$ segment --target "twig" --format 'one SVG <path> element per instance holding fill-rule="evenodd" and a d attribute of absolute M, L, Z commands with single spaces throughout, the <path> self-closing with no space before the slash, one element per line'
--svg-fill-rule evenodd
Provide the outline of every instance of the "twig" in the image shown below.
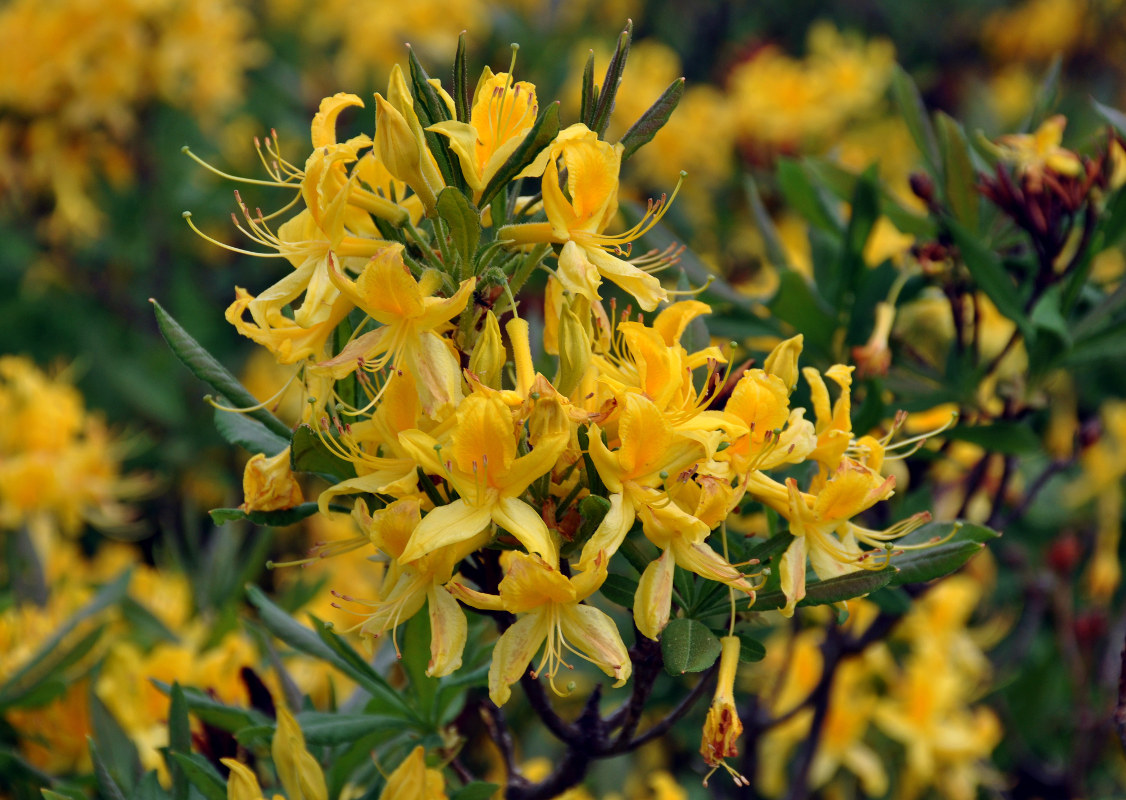
<path fill-rule="evenodd" d="M 674 710 L 639 736 L 633 739 L 624 746 L 620 748 L 615 745 L 607 751 L 608 755 L 630 752 L 660 736 L 666 732 L 689 711 L 704 693 L 707 687 L 718 668 L 718 661 L 702 675 L 699 682 Z"/>

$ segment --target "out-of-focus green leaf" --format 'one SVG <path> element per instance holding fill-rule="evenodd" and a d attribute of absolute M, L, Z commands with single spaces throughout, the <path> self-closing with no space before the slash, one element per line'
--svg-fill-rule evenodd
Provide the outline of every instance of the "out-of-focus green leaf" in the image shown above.
<path fill-rule="evenodd" d="M 837 328 L 837 320 L 825 302 L 815 295 L 812 288 L 806 278 L 797 272 L 788 272 L 781 275 L 777 293 L 769 305 L 775 317 L 789 324 L 804 334 L 807 347 L 811 346 L 826 352 L 830 350 L 833 337 Z"/>
<path fill-rule="evenodd" d="M 938 112 L 937 117 L 942 159 L 945 197 L 956 218 L 971 232 L 977 232 L 979 221 L 979 197 L 976 187 L 976 174 L 971 159 L 968 142 L 960 124 L 950 116 L 942 112 Z"/>
<path fill-rule="evenodd" d="M 890 567 L 885 569 L 875 570 L 863 570 L 823 581 L 807 582 L 806 596 L 796 604 L 803 607 L 835 603 L 866 595 L 889 584 L 895 576 L 895 567 Z M 787 600 L 781 591 L 760 594 L 756 599 L 752 609 L 756 611 L 776 610 L 785 606 Z"/>
<path fill-rule="evenodd" d="M 1074 365 L 1084 364 L 1101 360 L 1120 358 L 1126 349 L 1126 321 L 1122 321 L 1104 328 L 1090 335 L 1077 340 L 1067 356 L 1067 363 Z"/>
<path fill-rule="evenodd" d="M 745 560 L 757 560 L 761 563 L 765 563 L 774 557 L 784 552 L 794 540 L 794 536 L 787 531 L 775 535 L 763 542 L 756 544 L 748 550 L 745 556 Z"/>
<path fill-rule="evenodd" d="M 297 714 L 297 720 L 309 745 L 322 746 L 332 746 L 347 743 L 376 732 L 400 732 L 403 727 L 403 720 L 399 716 L 375 714 L 349 714 L 337 712 L 308 712 Z"/>
<path fill-rule="evenodd" d="M 844 246 L 837 264 L 836 289 L 837 305 L 851 306 L 854 301 L 859 276 L 865 271 L 864 250 L 879 215 L 876 171 L 874 167 L 867 171 L 856 184 L 850 205 L 851 210 L 844 240 Z"/>
<path fill-rule="evenodd" d="M 187 702 L 182 687 L 175 681 L 170 688 L 170 702 L 168 723 L 169 729 L 169 744 L 167 750 L 162 751 L 171 777 L 174 800 L 189 800 L 189 781 L 177 761 L 170 756 L 171 752 L 191 753 L 191 729 Z"/>
<path fill-rule="evenodd" d="M 534 125 L 525 136 L 523 140 L 484 188 L 478 205 L 483 208 L 488 205 L 501 189 L 509 185 L 519 173 L 532 163 L 537 155 L 554 140 L 559 131 L 559 102 L 553 102 L 542 110 Z M 498 217 L 494 216 L 494 224 L 498 224 Z"/>
<path fill-rule="evenodd" d="M 601 593 L 612 602 L 625 608 L 632 608 L 639 582 L 637 579 L 618 574 L 609 574 L 600 589 Z"/>
<path fill-rule="evenodd" d="M 880 213 L 888 218 L 899 231 L 922 238 L 933 238 L 936 228 L 934 221 L 929 217 L 919 215 L 903 207 L 884 185 L 878 185 Z M 855 193 L 857 183 L 862 177 L 826 159 L 808 158 L 802 163 L 810 174 L 842 200 L 849 200 Z"/>
<path fill-rule="evenodd" d="M 679 675 L 689 672 L 698 672 L 709 669 L 719 656 L 722 647 L 717 637 L 703 624 L 696 620 L 685 618 L 671 620 L 661 635 L 660 640 L 662 656 L 665 670 L 672 675 Z"/>
<path fill-rule="evenodd" d="M 679 78 L 674 81 L 625 133 L 619 142 L 624 148 L 621 157 L 623 163 L 637 150 L 652 140 L 656 134 L 668 121 L 684 93 L 685 79 Z"/>
<path fill-rule="evenodd" d="M 113 776 L 109 767 L 100 753 L 93 739 L 88 736 L 88 744 L 94 769 L 95 780 L 99 793 L 108 800 L 126 800 L 126 793 L 116 781 Z"/>
<path fill-rule="evenodd" d="M 437 199 L 437 211 L 448 228 L 453 245 L 459 254 L 466 269 L 471 269 L 481 235 L 480 212 L 463 193 L 454 187 L 447 187 L 440 192 Z"/>
<path fill-rule="evenodd" d="M 1038 128 L 1056 106 L 1058 100 L 1062 63 L 1061 54 L 1057 52 L 1054 56 L 1037 91 L 1033 108 L 1024 126 L 1024 130 L 1031 131 Z"/>
<path fill-rule="evenodd" d="M 166 790 L 161 786 L 156 770 L 150 770 L 142 776 L 135 787 L 131 795 L 130 800 L 165 800 L 170 796 Z"/>
<path fill-rule="evenodd" d="M 250 408 L 258 405 L 259 401 L 223 366 L 176 322 L 156 300 L 151 300 L 161 332 L 173 352 L 190 371 L 236 407 Z M 246 414 L 264 425 L 270 431 L 288 440 L 292 432 L 287 425 L 265 409 L 258 408 Z"/>
<path fill-rule="evenodd" d="M 479 781 L 473 781 L 459 788 L 450 795 L 450 800 L 488 800 L 496 794 L 497 790 L 502 788 L 497 784 Z"/>
<path fill-rule="evenodd" d="M 262 724 L 268 722 L 268 718 L 257 710 L 228 705 L 205 692 L 191 687 L 179 687 L 187 709 L 206 723 L 230 732 L 234 732 L 249 726 Z M 162 692 L 171 697 L 173 692 L 173 686 L 152 678 L 153 685 Z M 190 748 L 182 752 L 188 752 Z"/>
<path fill-rule="evenodd" d="M 1061 310 L 1062 297 L 1059 285 L 1048 288 L 1041 296 L 1033 308 L 1029 317 L 1030 321 L 1037 330 L 1049 333 L 1058 338 L 1065 346 L 1069 346 L 1071 342 L 1071 334 L 1068 323 Z"/>
<path fill-rule="evenodd" d="M 901 115 L 932 176 L 936 179 L 940 177 L 937 140 L 918 89 L 911 77 L 897 64 L 892 73 L 892 92 Z"/>
<path fill-rule="evenodd" d="M 1007 318 L 1016 323 L 1027 338 L 1032 328 L 1024 311 L 1020 293 L 1011 277 L 1006 272 L 1000 258 L 973 233 L 956 220 L 947 220 L 950 232 L 974 281 L 989 297 L 1000 312 Z"/>
<path fill-rule="evenodd" d="M 744 188 L 750 208 L 763 240 L 767 258 L 778 271 L 787 271 L 793 269 L 776 227 L 763 202 L 756 182 L 751 174 L 747 173 L 744 177 Z"/>
<path fill-rule="evenodd" d="M 138 779 L 142 773 L 140 758 L 132 739 L 122 728 L 118 721 L 95 693 L 91 692 L 89 697 L 91 725 L 95 741 L 99 744 L 99 752 L 102 761 L 115 783 L 125 794 L 131 794 L 134 790 Z"/>
<path fill-rule="evenodd" d="M 1122 136 L 1126 136 L 1126 114 L 1119 110 L 1103 104 L 1093 98 L 1092 97 L 1091 102 L 1096 112 Z"/>
<path fill-rule="evenodd" d="M 755 638 L 750 631 L 743 630 L 735 632 L 740 640 L 740 652 L 739 661 L 745 663 L 752 663 L 760 661 L 765 658 L 766 652 L 766 648 L 759 639 Z"/>
<path fill-rule="evenodd" d="M 776 169 L 776 176 L 779 187 L 790 207 L 815 226 L 835 236 L 840 236 L 843 232 L 843 225 L 836 211 L 830 207 L 822 190 L 812 180 L 802 164 L 792 159 L 780 159 Z"/>
<path fill-rule="evenodd" d="M 226 783 L 208 760 L 201 754 L 173 752 L 172 757 L 178 764 L 189 781 L 203 796 L 207 800 L 227 800 L 227 794 Z"/>

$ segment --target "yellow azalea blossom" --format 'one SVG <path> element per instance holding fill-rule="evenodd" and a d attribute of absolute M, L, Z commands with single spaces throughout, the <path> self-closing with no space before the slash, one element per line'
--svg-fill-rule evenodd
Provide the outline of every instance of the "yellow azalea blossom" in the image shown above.
<path fill-rule="evenodd" d="M 223 758 L 219 760 L 229 769 L 227 784 L 227 800 L 264 800 L 264 796 L 256 775 L 250 768 L 233 758 Z M 275 800 L 281 795 L 275 795 Z"/>
<path fill-rule="evenodd" d="M 533 481 L 550 470 L 567 445 L 568 431 L 551 432 L 532 443 L 531 451 L 517 457 L 520 436 L 508 407 L 497 395 L 472 394 L 459 405 L 454 413 L 452 431 L 438 439 L 420 430 L 404 431 L 399 438 L 402 445 L 428 473 L 443 477 L 457 492 L 460 498 L 427 513 L 401 554 L 403 562 L 410 562 L 437 548 L 470 539 L 493 522 L 513 535 L 529 550 L 555 564 L 558 557 L 557 547 L 539 513 L 519 498 Z"/>
<path fill-rule="evenodd" d="M 415 499 L 402 499 L 370 514 L 363 500 L 357 500 L 353 516 L 372 543 L 392 559 L 381 587 L 379 600 L 368 604 L 374 608 L 360 628 L 363 635 L 375 636 L 406 621 L 427 604 L 431 630 L 431 656 L 427 674 L 437 677 L 448 675 L 460 667 L 467 634 L 467 621 L 458 604 L 442 586 L 451 579 L 456 564 L 488 541 L 484 532 L 456 544 L 435 549 L 408 563 L 402 563 L 399 558 L 421 519 L 420 502 Z"/>
<path fill-rule="evenodd" d="M 1062 147 L 1063 132 L 1067 122 L 1066 116 L 1057 114 L 1046 119 L 1036 131 L 1028 134 L 1012 134 L 1000 137 L 997 141 L 1000 156 L 1004 161 L 1014 164 L 1018 174 L 1028 179 L 1033 189 L 1039 188 L 1047 171 L 1070 177 L 1078 176 L 1082 170 L 1082 163 L 1075 153 Z"/>
<path fill-rule="evenodd" d="M 511 74 L 503 72 L 495 74 L 487 66 L 477 84 L 468 123 L 451 120 L 432 125 L 427 129 L 448 137 L 451 149 L 458 155 L 464 177 L 472 190 L 475 203 L 480 200 L 484 188 L 521 143 L 534 124 L 538 113 L 535 86 L 525 81 L 515 82 Z"/>
<path fill-rule="evenodd" d="M 804 419 L 804 409 L 789 410 L 789 393 L 782 379 L 759 369 L 746 370 L 736 385 L 724 408 L 725 415 L 733 416 L 748 432 L 735 438 L 730 446 L 717 456 L 720 460 L 730 462 L 738 476 L 750 469 L 768 469 L 804 461 L 816 447 L 817 441 L 812 423 Z"/>
<path fill-rule="evenodd" d="M 849 447 L 852 438 L 851 415 L 851 390 L 853 366 L 838 364 L 830 368 L 824 373 L 840 387 L 840 393 L 836 402 L 830 405 L 829 393 L 823 378 L 815 368 L 807 367 L 802 369 L 802 373 L 810 387 L 811 400 L 816 418 L 815 431 L 817 435 L 817 447 L 808 457 L 821 465 L 820 481 L 815 481 L 816 486 L 835 470 Z"/>
<path fill-rule="evenodd" d="M 846 459 L 811 502 L 798 489 L 793 478 L 788 479 L 790 533 L 795 537 L 780 560 L 781 589 L 788 600 L 781 613 L 790 617 L 798 601 L 805 597 L 806 557 L 816 573 L 823 580 L 842 575 L 862 568 L 863 553 L 858 546 L 854 529 L 849 526 L 850 519 L 893 493 L 895 482 L 891 477 L 884 479 L 866 467 Z"/>
<path fill-rule="evenodd" d="M 427 767 L 425 761 L 425 751 L 420 745 L 413 749 L 409 755 L 387 778 L 386 784 L 380 795 L 379 800 L 446 800 L 445 781 L 441 771 Z"/>
<path fill-rule="evenodd" d="M 502 706 L 510 697 L 512 684 L 519 680 L 543 644 L 543 657 L 535 669 L 536 676 L 546 674 L 556 692 L 554 681 L 560 667 L 572 668 L 565 660 L 565 652 L 569 651 L 589 661 L 616 680 L 615 686 L 622 686 L 631 674 L 632 664 L 616 625 L 605 613 L 582 602 L 600 587 L 607 575 L 606 557 L 595 558 L 588 568 L 569 578 L 541 557 L 507 550 L 501 557 L 506 574 L 499 584 L 499 596 L 483 594 L 456 583 L 451 585 L 451 591 L 470 606 L 490 610 L 502 610 L 522 616 L 501 635 L 494 649 L 489 675 L 489 694 L 494 703 Z"/>
<path fill-rule="evenodd" d="M 424 411 L 432 415 L 448 404 L 459 402 L 462 396 L 460 363 L 451 343 L 436 332 L 465 308 L 475 284 L 475 278 L 467 279 L 450 298 L 434 297 L 442 277 L 432 272 L 425 273 L 420 282 L 414 278 L 402 257 L 403 246 L 396 243 L 383 248 L 367 265 L 357 280 L 352 281 L 334 267 L 329 274 L 342 295 L 381 325 L 376 329 L 355 337 L 338 355 L 313 367 L 312 373 L 328 373 L 338 380 L 361 368 L 374 373 L 388 366 L 409 368 L 414 375 Z"/>
<path fill-rule="evenodd" d="M 256 454 L 246 463 L 243 480 L 244 500 L 240 508 L 246 512 L 261 511 L 270 511 L 291 508 L 302 503 L 304 499 L 301 488 L 290 467 L 291 449 L 287 447 L 275 456 L 267 458 L 263 453 Z"/>
<path fill-rule="evenodd" d="M 668 205 L 664 200 L 652 205 L 643 220 L 625 233 L 610 235 L 603 233 L 618 211 L 618 186 L 622 144 L 610 145 L 580 123 L 563 130 L 547 152 L 546 166 L 542 181 L 543 202 L 548 222 L 505 226 L 498 233 L 498 238 L 510 240 L 517 244 L 547 242 L 563 245 L 559 256 L 557 277 L 568 292 L 583 295 L 593 303 L 600 298 L 599 287 L 603 278 L 610 280 L 634 297 L 644 310 L 652 311 L 669 296 L 655 276 L 620 256 L 628 252 L 629 243 L 639 238 L 659 221 Z M 566 194 L 560 183 L 560 160 L 567 174 Z"/>

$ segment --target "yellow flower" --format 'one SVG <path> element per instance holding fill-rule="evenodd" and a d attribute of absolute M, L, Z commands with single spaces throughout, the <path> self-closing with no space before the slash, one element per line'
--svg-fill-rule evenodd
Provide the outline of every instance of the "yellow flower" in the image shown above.
<path fill-rule="evenodd" d="M 743 726 L 736 710 L 733 691 L 740 651 L 740 639 L 736 636 L 721 637 L 721 655 L 716 690 L 704 724 L 700 753 L 712 771 L 722 765 L 726 767 L 725 759 L 738 757 L 737 739 L 742 735 Z M 750 785 L 743 777 L 728 767 L 737 784 Z"/>
<path fill-rule="evenodd" d="M 322 769 L 306 747 L 304 736 L 296 720 L 286 707 L 279 702 L 276 706 L 277 726 L 272 743 L 271 754 L 280 779 L 289 800 L 327 800 L 327 787 Z"/>
<path fill-rule="evenodd" d="M 262 452 L 255 455 L 246 463 L 243 479 L 244 501 L 240 507 L 244 511 L 270 511 L 291 508 L 302 503 L 304 499 L 301 489 L 290 467 L 290 448 L 288 447 L 275 456 L 268 458 Z"/>
<path fill-rule="evenodd" d="M 462 396 L 460 363 L 452 344 L 437 332 L 465 308 L 475 284 L 474 277 L 464 281 L 450 298 L 433 296 L 440 286 L 441 276 L 433 271 L 425 273 L 420 282 L 414 278 L 402 257 L 403 245 L 396 243 L 383 248 L 367 265 L 356 281 L 351 280 L 333 266 L 329 275 L 342 296 L 381 325 L 377 328 L 354 338 L 338 355 L 311 368 L 313 374 L 331 374 L 337 381 L 361 367 L 370 372 L 378 372 L 388 366 L 409 369 L 414 376 L 424 412 L 434 415 L 448 404 L 460 402 Z"/>
<path fill-rule="evenodd" d="M 410 754 L 390 775 L 378 800 L 446 800 L 445 783 L 442 773 L 438 770 L 426 767 L 424 749 L 418 745 Z"/>
<path fill-rule="evenodd" d="M 654 276 L 637 265 L 618 256 L 627 254 L 629 243 L 641 237 L 659 221 L 671 200 L 652 204 L 644 219 L 625 233 L 614 235 L 602 233 L 617 214 L 620 163 L 622 144 L 610 145 L 580 123 L 565 129 L 546 152 L 546 167 L 542 182 L 543 200 L 548 222 L 505 226 L 498 233 L 498 238 L 511 240 L 517 244 L 547 242 L 564 245 L 559 255 L 557 276 L 567 291 L 585 296 L 592 303 L 600 299 L 599 288 L 602 278 L 609 279 L 635 298 L 644 310 L 652 311 L 669 296 Z M 566 194 L 560 184 L 560 161 L 567 173 Z"/>
<path fill-rule="evenodd" d="M 451 148 L 458 156 L 467 182 L 474 193 L 474 202 L 479 201 L 485 187 L 521 143 L 534 124 L 538 113 L 535 85 L 523 81 L 515 82 L 509 73 L 493 74 L 490 68 L 486 67 L 476 87 L 469 123 L 451 120 L 437 123 L 427 129 L 448 137 Z"/>
<path fill-rule="evenodd" d="M 493 522 L 515 536 L 527 549 L 555 563 L 558 557 L 557 547 L 540 514 L 519 498 L 533 481 L 551 469 L 568 443 L 568 430 L 551 432 L 533 443 L 530 452 L 517 457 L 519 435 L 508 407 L 497 395 L 472 394 L 456 408 L 452 431 L 440 440 L 418 429 L 400 433 L 400 443 L 428 473 L 441 476 L 457 491 L 459 498 L 428 513 L 413 533 L 401 556 L 403 562 L 410 562 L 437 548 L 469 539 Z"/>
<path fill-rule="evenodd" d="M 997 141 L 1001 159 L 1014 165 L 1019 176 L 1026 177 L 1034 190 L 1039 188 L 1047 171 L 1070 177 L 1078 176 L 1082 170 L 1082 163 L 1074 152 L 1061 147 L 1063 132 L 1067 122 L 1066 116 L 1057 114 L 1045 120 L 1037 130 L 1028 134 L 1012 134 L 1000 137 Z"/>
<path fill-rule="evenodd" d="M 560 667 L 572 668 L 563 658 L 567 649 L 589 661 L 616 680 L 615 686 L 622 686 L 631 674 L 632 664 L 617 627 L 605 613 L 582 602 L 601 586 L 607 575 L 606 557 L 596 558 L 588 568 L 569 578 L 541 557 L 507 550 L 501 557 L 506 573 L 499 585 L 500 597 L 478 592 L 457 583 L 451 584 L 451 591 L 470 606 L 490 610 L 501 610 L 523 615 L 501 635 L 494 649 L 489 675 L 489 694 L 494 703 L 501 706 L 511 696 L 510 686 L 521 678 L 543 643 L 544 654 L 535 672 L 536 676 L 546 673 L 553 689 L 559 693 L 553 682 Z"/>

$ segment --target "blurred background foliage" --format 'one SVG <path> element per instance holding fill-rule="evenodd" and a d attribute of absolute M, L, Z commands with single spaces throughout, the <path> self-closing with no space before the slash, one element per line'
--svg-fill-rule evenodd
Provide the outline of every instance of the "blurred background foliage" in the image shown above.
<path fill-rule="evenodd" d="M 239 504 L 241 456 L 218 437 L 199 382 L 178 364 L 158 333 L 148 298 L 156 297 L 193 336 L 264 398 L 277 379 L 221 317 L 235 286 L 267 286 L 272 263 L 216 249 L 183 224 L 186 208 L 209 236 L 245 247 L 229 223 L 232 186 L 180 152 L 184 145 L 224 173 L 262 177 L 254 138 L 273 137 L 289 158 L 304 157 L 309 119 L 321 98 L 341 90 L 369 98 L 410 44 L 433 75 L 445 77 L 460 31 L 467 31 L 471 62 L 505 69 L 517 41 L 516 75 L 536 81 L 541 97 L 561 97 L 563 120 L 577 118 L 579 77 L 589 52 L 602 72 L 625 18 L 634 20 L 634 45 L 607 139 L 614 140 L 679 76 L 688 79 L 683 100 L 670 122 L 623 172 L 623 193 L 639 204 L 687 179 L 652 246 L 675 237 L 690 246 L 681 263 L 693 285 L 718 275 L 706 296 L 718 308 L 708 328 L 760 358 L 780 336 L 804 332 L 808 362 L 821 369 L 846 358 L 859 364 L 855 430 L 862 433 L 901 409 L 935 414 L 916 423 L 921 432 L 957 406 L 963 420 L 940 450 L 921 452 L 889 517 L 930 507 L 939 518 L 968 517 L 1002 528 L 1006 537 L 975 567 L 990 594 L 967 601 L 982 632 L 974 647 L 992 649 L 992 679 L 978 671 L 960 692 L 995 710 L 965 737 L 999 724 L 992 793 L 1015 797 L 1110 796 L 1123 787 L 1123 759 L 1107 723 L 1125 626 L 1117 575 L 1126 447 L 1124 329 L 1120 313 L 1122 202 L 1107 209 L 1075 270 L 1089 283 L 1037 279 L 1018 219 L 970 189 L 997 155 L 983 144 L 1065 114 L 1064 146 L 1104 160 L 1106 181 L 1117 190 L 1123 166 L 1105 131 L 1126 119 L 1098 109 L 1126 107 L 1126 10 L 1118 0 L 1060 0 L 846 3 L 612 2 L 304 0 L 9 0 L 0 13 L 0 350 L 67 373 L 98 421 L 130 444 L 115 457 L 144 479 L 110 486 L 66 527 L 96 559 L 43 564 L 48 583 L 68 573 L 74 589 L 11 629 L 8 641 L 38 643 L 137 555 L 105 545 L 90 521 L 144 550 L 129 580 L 140 642 L 108 653 L 93 693 L 105 705 L 93 727 L 123 725 L 135 731 L 162 727 L 169 710 L 163 695 L 128 705 L 115 687 L 136 684 L 144 660 L 193 665 L 165 673 L 186 685 L 208 685 L 224 702 L 247 703 L 258 679 L 235 680 L 258 644 L 235 620 L 243 582 L 253 579 L 279 589 L 289 610 L 320 593 L 318 615 L 333 615 L 315 570 L 266 574 L 266 556 L 301 552 L 325 531 L 215 528 L 205 511 Z M 74 752 L 22 753 L 43 771 L 89 768 L 82 743 Z M 688 766 L 696 728 L 651 759 L 674 771 Z M 1036 286 L 1016 302 L 991 278 L 1004 266 Z M 301 690 L 327 699 L 342 688 L 307 664 Z M 124 498 L 140 509 L 128 525 L 87 513 Z M 858 773 L 824 796 L 849 796 L 879 778 Z M 67 403 L 45 391 L 30 405 L 36 418 Z M 951 243 L 978 261 L 968 274 L 949 265 Z M 782 795 L 776 765 L 763 764 L 763 793 Z M 269 188 L 246 187 L 247 204 L 274 208 Z M 879 305 L 893 295 L 899 311 L 878 336 Z M 342 122 L 350 130 L 371 130 L 371 106 Z M 974 324 L 964 327 L 948 311 L 970 297 Z M 208 622 L 172 644 L 164 632 L 183 629 L 196 615 Z M 162 767 L 155 749 L 140 747 L 144 767 Z M 936 124 L 914 110 L 913 84 Z M 871 688 L 883 665 L 854 680 Z M 15 386 L 24 367 L 13 366 L 3 379 Z M 897 655 L 917 647 L 905 631 Z M 76 421 L 84 442 L 100 436 Z"/>

